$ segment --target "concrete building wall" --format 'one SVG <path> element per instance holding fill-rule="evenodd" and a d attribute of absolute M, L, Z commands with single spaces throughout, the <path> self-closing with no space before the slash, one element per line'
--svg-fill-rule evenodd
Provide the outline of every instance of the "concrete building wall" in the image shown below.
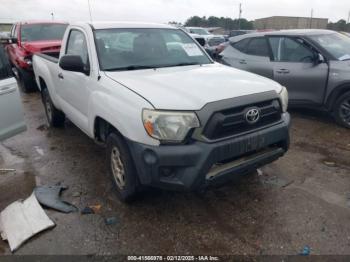
<path fill-rule="evenodd" d="M 11 30 L 12 24 L 8 23 L 0 23 L 0 32 L 9 32 Z"/>
<path fill-rule="evenodd" d="M 256 19 L 254 22 L 255 29 L 261 30 L 268 29 L 274 29 L 278 30 L 285 29 L 304 29 L 308 28 L 319 29 L 327 29 L 328 19 L 320 18 L 312 18 L 312 20 L 308 17 L 290 17 L 274 16 L 276 17 L 271 17 L 259 19 Z M 310 23 L 311 21 L 311 25 L 310 27 Z"/>

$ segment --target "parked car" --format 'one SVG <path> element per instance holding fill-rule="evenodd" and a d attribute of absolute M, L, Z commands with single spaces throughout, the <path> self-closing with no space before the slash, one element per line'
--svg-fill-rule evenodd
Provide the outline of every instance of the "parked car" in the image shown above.
<path fill-rule="evenodd" d="M 324 110 L 332 114 L 337 122 L 344 127 L 350 128 L 350 39 L 343 35 L 333 31 L 321 30 L 287 30 L 285 31 L 257 33 L 240 36 L 231 39 L 230 45 L 221 53 L 223 63 L 230 66 L 255 73 L 272 79 L 287 87 L 289 94 L 289 102 L 291 106 L 306 107 L 311 107 Z"/>
<path fill-rule="evenodd" d="M 194 34 L 202 36 L 206 38 L 206 39 L 211 37 L 214 36 L 214 35 L 210 33 L 207 29 L 199 27 L 186 27 L 186 28 L 190 34 Z"/>
<path fill-rule="evenodd" d="M 13 136 L 26 130 L 26 125 L 24 121 L 22 105 L 21 103 L 16 81 L 13 76 L 12 71 L 4 48 L 0 43 L 0 141 L 8 138 Z"/>
<path fill-rule="evenodd" d="M 215 60 L 216 60 L 220 52 L 221 53 L 225 47 L 226 40 L 225 39 L 223 36 L 214 36 L 210 38 L 207 41 L 206 45 L 204 46 L 209 55 Z"/>
<path fill-rule="evenodd" d="M 22 89 L 26 92 L 35 90 L 36 88 L 32 66 L 32 55 L 37 52 L 60 51 L 61 41 L 66 28 L 68 24 L 61 22 L 43 21 L 41 22 L 19 22 L 14 24 L 11 30 L 11 36 L 8 44 L 6 48 L 11 64 L 15 70 L 16 76 Z"/>
<path fill-rule="evenodd" d="M 120 200 L 129 200 L 141 186 L 153 186 L 167 189 L 184 190 L 197 189 L 220 180 L 228 179 L 232 175 L 243 174 L 271 162 L 284 155 L 289 146 L 289 128 L 290 118 L 287 112 L 288 96 L 286 89 L 275 82 L 252 74 L 214 63 L 198 43 L 182 30 L 166 25 L 135 23 L 95 23 L 90 24 L 84 23 L 71 24 L 65 33 L 60 54 L 51 55 L 39 54 L 33 56 L 33 65 L 37 83 L 41 91 L 48 121 L 51 127 L 63 126 L 66 116 L 91 138 L 106 146 L 108 167 Z"/>
<path fill-rule="evenodd" d="M 254 30 L 231 30 L 229 33 L 228 38 L 229 36 L 229 38 L 238 36 L 247 34 L 257 32 Z"/>
<path fill-rule="evenodd" d="M 8 43 L 8 42 L 10 38 L 10 32 L 0 32 L 0 44 L 4 44 Z"/>

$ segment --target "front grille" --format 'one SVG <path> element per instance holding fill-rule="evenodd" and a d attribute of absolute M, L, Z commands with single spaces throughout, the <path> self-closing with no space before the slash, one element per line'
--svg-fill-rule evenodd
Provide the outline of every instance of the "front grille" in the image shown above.
<path fill-rule="evenodd" d="M 216 112 L 211 116 L 207 124 L 204 129 L 203 135 L 210 140 L 214 140 L 232 136 L 240 134 L 273 124 L 281 120 L 281 113 L 282 113 L 280 104 L 278 100 L 274 99 L 257 103 L 228 109 Z M 245 116 L 246 116 L 247 111 L 253 108 L 258 108 L 260 115 L 260 119 L 256 123 L 252 124 L 248 123 Z"/>

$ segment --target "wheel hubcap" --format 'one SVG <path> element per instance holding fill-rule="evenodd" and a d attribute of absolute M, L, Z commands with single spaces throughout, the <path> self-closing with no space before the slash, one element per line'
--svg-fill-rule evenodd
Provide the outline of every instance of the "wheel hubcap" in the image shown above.
<path fill-rule="evenodd" d="M 350 125 L 350 98 L 345 100 L 344 100 L 340 107 L 340 115 L 344 122 Z"/>
<path fill-rule="evenodd" d="M 125 169 L 121 159 L 120 153 L 117 147 L 113 147 L 111 155 L 111 167 L 113 175 L 114 178 L 117 185 L 120 189 L 124 189 L 124 188 L 126 184 L 125 179 Z"/>

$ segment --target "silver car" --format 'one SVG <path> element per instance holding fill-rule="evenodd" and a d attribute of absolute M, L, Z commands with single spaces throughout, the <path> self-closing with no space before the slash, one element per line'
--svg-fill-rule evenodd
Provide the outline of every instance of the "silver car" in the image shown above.
<path fill-rule="evenodd" d="M 334 31 L 322 30 L 287 30 L 282 31 L 254 33 L 230 38 L 230 43 L 226 49 L 221 53 L 221 62 L 227 65 L 261 75 L 272 79 L 287 87 L 291 106 L 312 107 L 330 112 L 338 123 L 350 129 L 350 38 Z"/>
<path fill-rule="evenodd" d="M 26 126 L 24 121 L 23 110 L 20 98 L 16 80 L 13 76 L 6 54 L 2 45 L 0 43 L 0 141 L 15 135 L 26 130 Z"/>

